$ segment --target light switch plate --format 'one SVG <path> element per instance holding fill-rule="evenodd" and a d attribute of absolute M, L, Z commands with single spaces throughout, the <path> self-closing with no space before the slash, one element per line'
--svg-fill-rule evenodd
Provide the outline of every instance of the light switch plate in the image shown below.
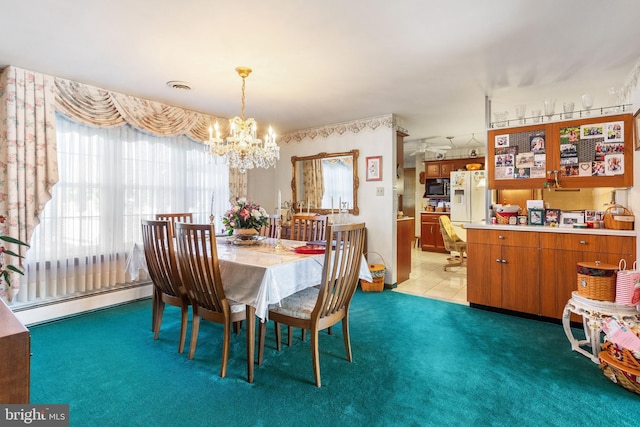
<path fill-rule="evenodd" d="M 377 187 L 376 190 L 376 196 L 384 196 L 384 187 Z"/>

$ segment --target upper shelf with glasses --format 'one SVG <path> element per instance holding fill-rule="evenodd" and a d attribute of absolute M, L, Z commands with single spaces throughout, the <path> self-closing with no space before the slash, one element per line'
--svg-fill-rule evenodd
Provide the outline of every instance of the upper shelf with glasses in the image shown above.
<path fill-rule="evenodd" d="M 569 110 L 565 108 L 563 112 L 556 113 L 553 105 L 545 105 L 546 111 L 538 110 L 531 111 L 530 116 L 525 117 L 524 106 L 516 106 L 516 118 L 512 119 L 508 118 L 508 112 L 494 112 L 494 121 L 490 123 L 489 129 L 494 129 L 519 126 L 531 125 L 568 120 L 572 120 L 627 113 L 631 113 L 632 104 L 622 104 L 613 106 L 593 108 L 586 108 L 582 110 L 573 111 L 573 107 Z"/>

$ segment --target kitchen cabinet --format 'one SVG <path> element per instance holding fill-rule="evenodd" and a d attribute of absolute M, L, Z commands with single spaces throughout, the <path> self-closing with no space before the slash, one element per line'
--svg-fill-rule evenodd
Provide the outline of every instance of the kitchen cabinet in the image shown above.
<path fill-rule="evenodd" d="M 445 247 L 443 238 L 440 229 L 439 217 L 443 215 L 450 215 L 447 213 L 429 213 L 421 212 L 421 251 L 440 252 L 445 253 L 447 252 Z"/>
<path fill-rule="evenodd" d="M 486 156 L 486 166 L 489 189 L 544 189 L 547 178 L 554 178 L 557 170 L 559 185 L 564 188 L 633 187 L 633 155 L 634 151 L 633 130 L 633 117 L 629 114 L 602 116 L 506 128 L 488 130 L 488 143 L 489 149 Z M 540 135 L 544 140 L 543 148 L 535 152 L 534 139 Z M 518 174 L 522 168 L 523 175 Z"/>
<path fill-rule="evenodd" d="M 625 259 L 629 269 L 635 259 L 636 237 L 632 235 L 606 234 L 599 230 L 592 233 L 578 233 L 557 228 L 544 231 L 531 231 L 532 227 L 517 227 L 513 230 L 503 230 L 504 226 L 500 229 L 482 228 L 467 228 L 467 298 L 470 303 L 542 316 L 548 318 L 561 319 L 564 307 L 577 287 L 576 263 L 599 260 L 604 263 L 617 265 L 620 259 Z M 573 315 L 571 320 L 579 322 L 580 318 Z"/>
<path fill-rule="evenodd" d="M 472 163 L 477 163 L 484 164 L 484 157 L 477 157 L 473 158 L 464 158 L 445 160 L 425 161 L 425 176 L 428 178 L 449 178 L 452 171 L 456 171 L 460 169 L 466 170 L 466 165 Z"/>
<path fill-rule="evenodd" d="M 0 299 L 0 403 L 7 404 L 28 404 L 30 400 L 30 333 L 15 316 L 4 300 Z"/>
<path fill-rule="evenodd" d="M 467 297 L 469 302 L 509 310 L 538 315 L 540 306 L 539 269 L 538 260 L 539 246 L 537 233 L 495 230 L 482 230 L 468 229 L 467 234 Z"/>
<path fill-rule="evenodd" d="M 411 254 L 415 228 L 415 219 L 411 217 L 406 217 L 397 220 L 397 284 L 401 283 L 409 279 L 411 270 Z"/>
<path fill-rule="evenodd" d="M 441 177 L 441 171 L 440 162 L 435 161 L 437 162 L 425 162 L 425 173 L 427 177 L 432 178 L 437 178 Z"/>
<path fill-rule="evenodd" d="M 607 264 L 618 265 L 620 259 L 625 259 L 629 269 L 635 260 L 635 237 L 625 236 L 613 236 L 585 234 L 541 233 L 540 240 L 541 252 L 540 256 L 541 288 L 541 315 L 554 318 L 561 318 L 565 305 L 571 297 L 571 293 L 577 289 L 577 278 L 576 267 L 578 262 L 591 262 L 600 261 Z M 580 320 L 579 316 L 574 316 L 576 320 Z"/>

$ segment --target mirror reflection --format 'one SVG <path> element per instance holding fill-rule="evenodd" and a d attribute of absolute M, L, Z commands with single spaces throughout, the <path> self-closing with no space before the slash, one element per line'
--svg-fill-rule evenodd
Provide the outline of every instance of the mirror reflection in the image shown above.
<path fill-rule="evenodd" d="M 291 158 L 293 169 L 292 186 L 293 206 L 297 212 L 302 211 L 307 211 L 325 214 L 346 210 L 354 215 L 359 213 L 357 202 L 357 191 L 359 184 L 357 172 L 358 149 L 347 152 L 337 153 L 320 153 L 316 155 L 303 157 L 293 156 Z"/>

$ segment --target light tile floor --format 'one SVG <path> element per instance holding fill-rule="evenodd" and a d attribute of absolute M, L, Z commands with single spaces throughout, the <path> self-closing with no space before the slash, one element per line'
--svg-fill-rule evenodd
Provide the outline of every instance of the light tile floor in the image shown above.
<path fill-rule="evenodd" d="M 399 284 L 393 291 L 416 295 L 429 298 L 443 300 L 456 303 L 468 305 L 467 299 L 466 274 L 466 265 L 455 267 L 451 267 L 444 271 L 443 267 L 447 262 L 447 258 L 451 255 L 431 252 L 424 252 L 417 248 L 412 248 L 412 267 L 409 279 Z"/>

